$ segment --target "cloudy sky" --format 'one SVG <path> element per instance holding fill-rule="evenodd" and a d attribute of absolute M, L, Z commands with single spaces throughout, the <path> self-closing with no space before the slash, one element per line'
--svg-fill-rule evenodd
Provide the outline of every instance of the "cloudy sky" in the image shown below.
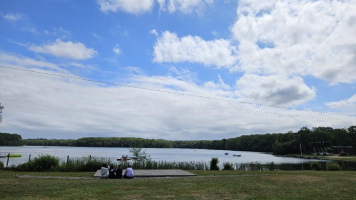
<path fill-rule="evenodd" d="M 25 138 L 50 138 L 111 137 L 135 137 L 176 140 L 217 139 L 236 137 L 242 135 L 297 131 L 302 127 L 330 126 L 338 129 L 356 125 L 356 0 L 303 0 L 299 1 L 273 0 L 92 0 L 85 1 L 49 0 L 14 0 L 0 2 L 0 102 L 4 107 L 0 132 L 19 133 Z"/>

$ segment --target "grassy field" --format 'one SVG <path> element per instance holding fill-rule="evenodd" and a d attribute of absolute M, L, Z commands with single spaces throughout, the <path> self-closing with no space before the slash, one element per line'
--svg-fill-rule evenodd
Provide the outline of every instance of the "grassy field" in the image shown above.
<path fill-rule="evenodd" d="M 75 173 L 53 172 L 27 172 L 5 171 L 0 171 L 0 195 L 1 199 L 18 199 L 22 198 L 27 199 L 356 199 L 356 188 L 354 184 L 356 181 L 356 172 L 296 171 L 250 172 L 226 171 L 189 171 L 198 175 L 196 178 L 171 178 L 149 179 L 117 180 L 103 179 L 86 179 L 82 180 L 60 179 L 15 178 L 15 175 L 48 176 L 92 177 L 94 172 Z M 254 175 L 252 176 L 230 176 L 232 175 Z M 265 176 L 257 176 L 255 175 L 269 174 Z"/>
<path fill-rule="evenodd" d="M 356 163 L 356 156 L 340 156 L 336 155 L 332 156 L 320 156 L 308 155 L 304 155 L 301 157 L 299 153 L 299 155 L 297 154 L 289 154 L 291 155 L 287 155 L 287 157 L 291 157 L 304 158 L 309 158 L 307 157 L 314 159 L 328 160 L 343 161 L 355 161 Z"/>

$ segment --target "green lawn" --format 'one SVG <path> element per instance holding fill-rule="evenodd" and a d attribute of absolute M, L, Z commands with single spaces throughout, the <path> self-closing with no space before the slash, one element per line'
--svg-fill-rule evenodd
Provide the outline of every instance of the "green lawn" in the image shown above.
<path fill-rule="evenodd" d="M 226 171 L 189 171 L 198 175 L 196 178 L 171 178 L 149 179 L 117 180 L 103 179 L 86 179 L 82 180 L 56 179 L 15 178 L 15 175 L 50 176 L 92 177 L 95 172 L 75 173 L 45 172 L 27 172 L 5 171 L 0 170 L 0 199 L 18 199 L 22 198 L 27 199 L 356 199 L 356 172 L 296 171 L 252 172 Z M 230 176 L 233 175 L 258 175 L 269 174 L 265 176 Z"/>

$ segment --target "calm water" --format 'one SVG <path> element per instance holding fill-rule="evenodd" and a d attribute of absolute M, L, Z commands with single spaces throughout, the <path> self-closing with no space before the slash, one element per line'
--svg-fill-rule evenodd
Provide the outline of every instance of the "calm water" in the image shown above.
<path fill-rule="evenodd" d="M 205 162 L 209 162 L 212 157 L 217 157 L 222 165 L 223 162 L 240 163 L 247 163 L 254 162 L 267 163 L 274 162 L 275 164 L 292 163 L 296 164 L 299 163 L 307 163 L 315 160 L 283 157 L 278 157 L 268 154 L 255 152 L 237 151 L 216 150 L 194 149 L 183 149 L 161 148 L 147 148 L 146 151 L 154 160 L 173 161 L 186 161 Z M 123 155 L 130 155 L 128 148 L 113 148 L 91 147 L 56 147 L 32 146 L 8 147 L 0 146 L 0 156 L 6 155 L 9 153 L 17 154 L 18 153 L 22 154 L 22 157 L 10 158 L 9 165 L 16 165 L 22 163 L 27 162 L 31 153 L 31 159 L 41 154 L 47 154 L 52 155 L 64 160 L 66 159 L 68 155 L 71 157 L 85 157 L 90 155 L 93 157 L 103 157 L 108 158 L 114 161 Z M 6 165 L 7 158 L 0 158 L 0 160 Z M 233 157 L 233 154 L 241 155 L 241 157 Z M 226 152 L 230 155 L 225 155 Z"/>

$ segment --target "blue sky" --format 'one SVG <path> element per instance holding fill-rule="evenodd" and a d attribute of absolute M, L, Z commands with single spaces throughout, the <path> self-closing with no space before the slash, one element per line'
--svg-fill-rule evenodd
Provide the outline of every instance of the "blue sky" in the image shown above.
<path fill-rule="evenodd" d="M 89 1 L 43 0 L 14 0 L 0 2 L 0 66 L 0 102 L 5 107 L 0 132 L 17 132 L 25 138 L 43 137 L 48 138 L 78 138 L 87 136 L 160 138 L 165 139 L 218 139 L 235 137 L 246 134 L 261 134 L 272 132 L 298 131 L 302 127 L 332 126 L 337 129 L 355 125 L 356 118 L 339 114 L 354 115 L 356 108 L 356 37 L 356 26 L 355 1 L 296 1 L 224 0 L 93 0 Z M 117 85 L 101 84 L 69 78 L 39 74 L 33 71 L 54 73 L 69 76 L 145 88 L 139 89 Z M 204 98 L 173 94 L 177 93 L 208 97 Z M 303 111 L 272 107 L 271 106 L 295 108 Z M 215 100 L 211 98 L 226 99 L 235 101 Z M 153 91 L 148 89 L 167 91 L 171 93 Z M 338 114 L 326 114 L 321 112 L 335 112 Z"/>

